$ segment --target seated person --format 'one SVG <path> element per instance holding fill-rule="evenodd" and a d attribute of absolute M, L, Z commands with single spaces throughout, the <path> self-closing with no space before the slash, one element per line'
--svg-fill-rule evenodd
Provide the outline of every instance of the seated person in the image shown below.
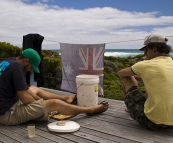
<path fill-rule="evenodd" d="M 135 120 L 141 125 L 147 128 L 154 130 L 169 128 L 173 128 L 173 87 L 172 89 L 173 83 L 173 61 L 171 57 L 169 57 L 169 52 L 171 51 L 171 47 L 166 43 L 168 39 L 163 36 L 159 34 L 151 34 L 145 38 L 143 47 L 139 50 L 143 50 L 147 60 L 139 62 L 130 67 L 123 69 L 118 72 L 118 76 L 122 79 L 125 95 L 125 103 L 129 112 L 131 117 Z M 138 86 L 137 77 L 139 80 L 139 76 L 141 78 L 144 84 L 146 91 L 146 96 L 143 96 L 143 94 L 140 90 Z"/>
<path fill-rule="evenodd" d="M 7 125 L 15 125 L 27 122 L 27 121 L 34 120 L 41 121 L 48 120 L 48 113 L 53 111 L 57 111 L 59 113 L 66 115 L 76 115 L 82 113 L 86 113 L 91 115 L 96 113 L 100 113 L 106 111 L 109 105 L 107 101 L 105 101 L 100 104 L 96 106 L 88 107 L 80 107 L 72 104 L 77 97 L 69 95 L 59 95 L 47 92 L 37 87 L 33 86 L 28 87 L 25 77 L 25 72 L 31 72 L 32 68 L 36 73 L 39 73 L 38 65 L 39 65 L 41 59 L 39 55 L 35 50 L 29 48 L 25 50 L 17 57 L 10 58 L 4 61 L 0 62 L 0 124 Z"/>

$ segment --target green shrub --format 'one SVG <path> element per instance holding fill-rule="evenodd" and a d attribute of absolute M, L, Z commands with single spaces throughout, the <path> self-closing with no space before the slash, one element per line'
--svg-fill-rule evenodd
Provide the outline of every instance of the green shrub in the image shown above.
<path fill-rule="evenodd" d="M 22 49 L 16 46 L 14 46 L 9 43 L 4 42 L 0 42 L 0 58 L 3 59 L 8 58 L 12 56 L 15 57 L 19 55 L 22 51 Z"/>
<path fill-rule="evenodd" d="M 119 70 L 130 66 L 137 62 L 145 59 L 146 58 L 142 56 L 144 55 L 138 55 L 134 57 L 123 58 L 119 57 L 111 57 L 113 56 L 108 57 L 104 57 L 104 98 L 107 98 L 119 100 L 124 100 L 124 97 L 122 87 L 122 83 L 117 74 Z M 61 81 L 62 68 L 62 64 L 60 56 L 57 52 L 55 52 L 47 50 L 42 50 L 41 54 L 43 58 L 43 62 L 42 60 L 43 65 L 44 75 L 39 74 L 38 79 L 38 86 L 41 86 L 43 82 L 41 77 L 44 77 L 45 84 L 44 87 L 58 90 L 60 89 Z M 1 60 L 5 58 L 12 57 L 16 57 L 22 52 L 22 48 L 17 47 L 5 42 L 0 42 L 0 56 Z M 143 84 L 141 81 L 140 85 L 140 89 L 145 93 L 145 89 Z"/>

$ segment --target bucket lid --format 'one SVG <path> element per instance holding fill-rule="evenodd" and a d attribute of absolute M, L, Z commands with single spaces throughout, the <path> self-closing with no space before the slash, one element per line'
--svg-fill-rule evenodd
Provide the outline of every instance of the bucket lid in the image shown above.
<path fill-rule="evenodd" d="M 51 131 L 58 132 L 72 132 L 77 131 L 80 127 L 81 126 L 77 123 L 73 121 L 67 120 L 64 120 L 60 121 L 56 121 L 51 123 L 47 125 L 49 130 Z"/>
<path fill-rule="evenodd" d="M 95 78 L 99 78 L 99 76 L 97 75 L 79 75 L 75 77 L 78 78 L 88 78 L 86 79 L 93 78 L 91 79 Z"/>

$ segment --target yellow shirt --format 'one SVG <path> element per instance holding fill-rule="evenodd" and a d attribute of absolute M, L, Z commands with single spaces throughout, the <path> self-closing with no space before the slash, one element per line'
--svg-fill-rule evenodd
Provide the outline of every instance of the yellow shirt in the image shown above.
<path fill-rule="evenodd" d="M 149 60 L 139 62 L 132 66 L 132 68 L 133 72 L 141 77 L 144 83 L 146 91 L 148 95 L 147 99 L 144 105 L 144 112 L 148 119 L 157 124 L 173 125 L 173 61 L 171 57 L 160 56 Z"/>

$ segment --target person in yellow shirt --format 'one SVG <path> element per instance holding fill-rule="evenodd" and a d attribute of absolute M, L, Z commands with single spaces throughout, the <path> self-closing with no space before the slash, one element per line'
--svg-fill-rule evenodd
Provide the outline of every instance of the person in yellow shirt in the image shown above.
<path fill-rule="evenodd" d="M 129 112 L 131 117 L 135 120 L 141 125 L 149 129 L 156 130 L 168 128 L 172 128 L 173 126 L 173 68 L 173 61 L 169 54 L 171 50 L 171 46 L 167 44 L 168 39 L 164 36 L 160 34 L 155 33 L 151 34 L 145 38 L 143 47 L 138 50 L 144 50 L 144 55 L 146 56 L 147 60 L 139 62 L 130 67 L 121 70 L 116 74 L 121 78 L 124 88 L 125 96 L 125 103 Z M 144 84 L 147 96 L 147 97 L 143 95 L 139 88 L 137 79 L 141 78 Z"/>

